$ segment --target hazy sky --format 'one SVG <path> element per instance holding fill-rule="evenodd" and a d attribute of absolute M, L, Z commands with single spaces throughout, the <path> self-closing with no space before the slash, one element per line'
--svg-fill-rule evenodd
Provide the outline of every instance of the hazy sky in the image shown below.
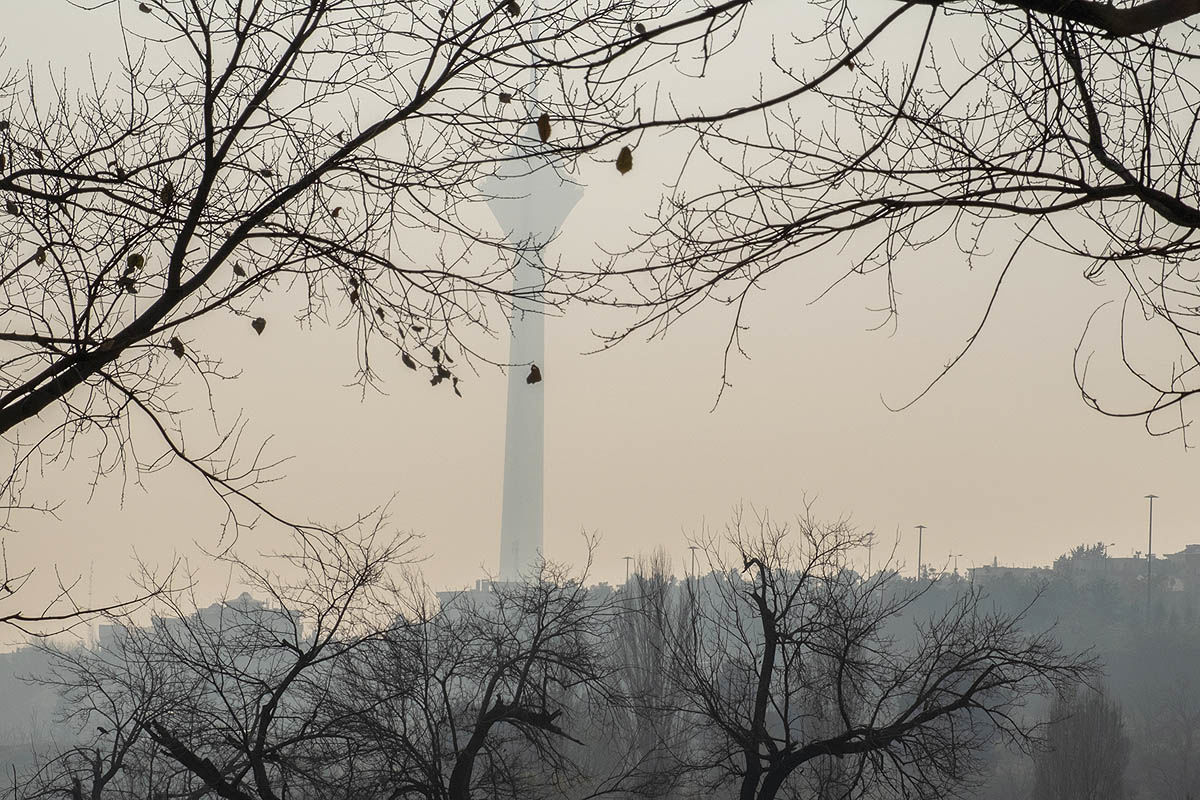
<path fill-rule="evenodd" d="M 688 534 L 724 522 L 739 502 L 788 517 L 810 496 L 819 516 L 849 515 L 858 526 L 903 535 L 901 557 L 915 563 L 915 524 L 926 524 L 925 559 L 938 564 L 961 552 L 960 566 L 989 562 L 1043 565 L 1078 542 L 1114 542 L 1119 555 L 1146 548 L 1146 492 L 1156 492 L 1154 551 L 1166 554 L 1198 541 L 1200 455 L 1185 453 L 1178 437 L 1151 438 L 1137 421 L 1109 420 L 1084 407 L 1071 375 L 1072 351 L 1089 313 L 1121 288 L 1093 286 L 1081 277 L 1082 264 L 1032 248 L 1012 272 L 989 324 L 972 353 L 924 401 L 899 414 L 883 406 L 909 399 L 960 347 L 986 301 L 993 273 L 968 270 L 954 252 L 929 251 L 899 264 L 901 320 L 895 335 L 865 330 L 879 320 L 865 307 L 879 304 L 881 285 L 869 277 L 809 306 L 836 264 L 818 259 L 769 280 L 748 308 L 746 344 L 752 359 L 731 362 L 731 387 L 714 410 L 728 320 L 720 308 L 687 318 L 662 342 L 631 341 L 601 355 L 581 355 L 597 346 L 589 331 L 619 324 L 621 319 L 583 307 L 547 323 L 546 397 L 546 544 L 549 557 L 576 562 L 581 556 L 581 530 L 603 536 L 594 577 L 616 581 L 624 574 L 623 557 L 665 546 L 682 569 Z M 505 391 L 501 371 L 489 367 L 462 383 L 463 400 L 396 365 L 384 367 L 386 396 L 350 388 L 355 372 L 352 332 L 301 329 L 287 318 L 294 305 L 282 300 L 265 335 L 256 337 L 242 321 L 212 321 L 196 332 L 244 376 L 221 391 L 228 419 L 243 408 L 257 437 L 273 436 L 270 453 L 293 457 L 270 495 L 297 518 L 341 519 L 390 499 L 393 524 L 422 535 L 426 577 L 437 587 L 459 587 L 497 568 Z M 64 502 L 58 520 L 32 519 L 6 542 L 10 561 L 93 577 L 97 599 L 122 590 L 135 552 L 153 562 L 214 544 L 221 511 L 199 484 L 180 472 L 152 478 L 142 487 L 104 480 L 89 499 L 86 464 L 69 473 L 46 473 L 35 486 Z M 634 172 L 622 178 L 607 164 L 584 171 L 588 192 L 569 219 L 556 249 L 563 259 L 591 260 L 597 239 L 634 221 L 639 208 L 630 197 L 652 203 L 664 178 L 640 158 Z M 60 4 L 0 0 L 0 12 L 29 29 L 19 37 L 10 26 L 7 60 L 52 58 L 41 43 L 53 28 L 57 46 L 87 46 L 81 27 L 61 26 Z M 270 549 L 276 540 L 264 534 L 262 541 L 242 540 L 248 549 Z"/>

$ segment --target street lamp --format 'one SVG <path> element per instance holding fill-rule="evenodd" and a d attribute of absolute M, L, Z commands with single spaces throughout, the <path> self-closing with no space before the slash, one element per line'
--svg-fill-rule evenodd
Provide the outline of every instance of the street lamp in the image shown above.
<path fill-rule="evenodd" d="M 630 565 L 633 557 L 628 555 L 623 557 L 626 563 L 625 578 L 625 583 L 627 587 L 630 579 Z"/>
<path fill-rule="evenodd" d="M 1148 532 L 1147 565 L 1147 591 L 1146 612 L 1147 620 L 1150 620 L 1151 610 L 1151 594 L 1152 564 L 1153 558 L 1152 543 L 1153 521 L 1153 501 L 1158 497 L 1152 493 L 1145 496 L 1149 503 Z"/>
<path fill-rule="evenodd" d="M 957 563 L 959 558 L 963 556 L 963 554 L 950 554 L 950 557 L 954 559 L 954 573 L 957 577 L 958 573 L 958 568 Z"/>
<path fill-rule="evenodd" d="M 919 524 L 915 526 L 919 533 L 918 548 L 917 575 L 918 581 L 922 576 L 922 558 L 923 536 L 923 532 L 927 526 Z"/>

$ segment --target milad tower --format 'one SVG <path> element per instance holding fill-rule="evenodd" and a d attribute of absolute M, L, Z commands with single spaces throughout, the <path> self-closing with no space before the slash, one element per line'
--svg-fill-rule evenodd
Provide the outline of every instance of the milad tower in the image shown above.
<path fill-rule="evenodd" d="M 517 582 L 529 577 L 543 551 L 544 421 L 545 324 L 543 251 L 583 194 L 581 186 L 565 181 L 549 161 L 533 154 L 529 144 L 539 138 L 538 126 L 531 124 L 517 141 L 512 159 L 504 162 L 486 188 L 492 199 L 487 202 L 510 244 L 518 248 L 513 266 L 514 284 L 507 398 L 499 579 L 505 582 Z M 530 67 L 529 90 L 525 93 L 530 120 L 539 115 L 537 68 Z"/>

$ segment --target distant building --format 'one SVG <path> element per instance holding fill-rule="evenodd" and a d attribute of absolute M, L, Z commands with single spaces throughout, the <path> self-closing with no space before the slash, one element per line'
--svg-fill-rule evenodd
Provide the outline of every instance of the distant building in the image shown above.
<path fill-rule="evenodd" d="M 32 682 L 27 679 L 47 676 L 50 668 L 50 657 L 44 649 L 27 645 L 9 653 L 0 653 L 0 746 L 26 746 L 33 740 L 47 739 L 54 727 L 57 708 L 57 694 L 53 687 Z"/>
<path fill-rule="evenodd" d="M 1187 574 L 1200 576 L 1200 544 L 1188 544 L 1183 550 L 1176 553 L 1164 555 L 1164 560 L 1178 567 Z"/>
<path fill-rule="evenodd" d="M 294 636 L 301 631 L 301 621 L 298 612 L 284 612 L 256 599 L 246 591 L 232 600 L 220 601 L 198 610 L 186 618 L 171 618 L 155 616 L 151 619 L 150 628 L 172 630 L 181 629 L 199 622 L 203 628 L 214 631 L 228 630 L 249 623 L 263 626 L 279 636 Z M 116 649 L 129 629 L 121 624 L 98 625 L 97 644 L 98 649 Z"/>
<path fill-rule="evenodd" d="M 456 604 L 465 604 L 469 606 L 490 604 L 494 599 L 494 593 L 499 582 L 488 579 L 480 579 L 475 581 L 474 588 L 452 591 L 440 591 L 435 593 L 440 606 L 444 610 L 451 608 Z"/>
<path fill-rule="evenodd" d="M 1048 580 L 1054 572 L 1048 567 L 1028 567 L 1006 566 L 995 564 L 968 568 L 968 572 L 971 583 L 981 585 L 986 585 L 1000 581 L 1020 582 L 1041 581 Z"/>
<path fill-rule="evenodd" d="M 1077 558 L 1060 558 L 1055 561 L 1054 570 L 1058 574 L 1072 579 L 1105 578 L 1121 582 L 1133 579 L 1140 575 L 1144 578 L 1146 567 L 1146 559 L 1139 556 L 1131 557 L 1114 557 L 1102 555 L 1093 557 Z"/>

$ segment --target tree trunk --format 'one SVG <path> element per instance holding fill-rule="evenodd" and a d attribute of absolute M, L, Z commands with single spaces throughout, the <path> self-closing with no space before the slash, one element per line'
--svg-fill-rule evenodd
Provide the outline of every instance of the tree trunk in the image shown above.
<path fill-rule="evenodd" d="M 783 783 L 791 772 L 789 769 L 776 768 L 767 771 L 757 796 L 756 800 L 774 800 L 782 787 Z"/>
<path fill-rule="evenodd" d="M 470 800 L 471 794 L 471 785 L 475 758 L 485 742 L 491 724 L 482 722 L 476 725 L 471 737 L 456 759 L 449 781 L 449 800 Z"/>

